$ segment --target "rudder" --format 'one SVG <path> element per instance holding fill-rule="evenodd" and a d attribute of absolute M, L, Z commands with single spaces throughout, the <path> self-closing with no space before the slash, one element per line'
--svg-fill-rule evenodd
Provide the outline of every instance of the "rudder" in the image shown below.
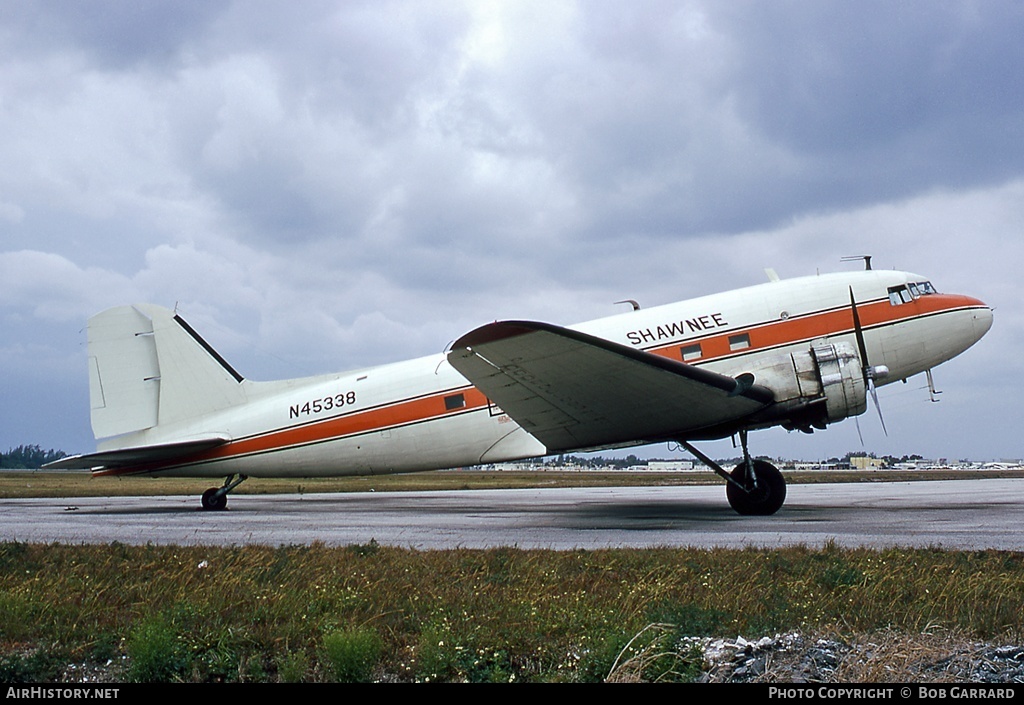
<path fill-rule="evenodd" d="M 92 317 L 88 324 L 91 418 L 94 434 L 98 439 L 172 424 L 223 409 L 245 401 L 244 379 L 180 317 L 165 308 L 148 304 L 111 308 Z"/>

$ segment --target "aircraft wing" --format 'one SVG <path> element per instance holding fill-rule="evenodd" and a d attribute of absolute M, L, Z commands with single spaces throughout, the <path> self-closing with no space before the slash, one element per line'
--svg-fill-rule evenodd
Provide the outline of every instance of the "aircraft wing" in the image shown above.
<path fill-rule="evenodd" d="M 492 323 L 473 330 L 454 342 L 447 358 L 452 365 L 522 427 L 547 446 L 550 452 L 627 443 L 686 438 L 698 430 L 745 418 L 774 401 L 769 389 L 677 361 L 562 327 L 537 322 L 511 321 Z"/>
<path fill-rule="evenodd" d="M 229 438 L 225 436 L 211 436 L 201 438 L 161 444 L 123 448 L 66 457 L 44 465 L 48 469 L 76 469 L 97 471 L 136 468 L 141 470 L 150 465 L 171 461 L 208 450 L 228 442 Z"/>

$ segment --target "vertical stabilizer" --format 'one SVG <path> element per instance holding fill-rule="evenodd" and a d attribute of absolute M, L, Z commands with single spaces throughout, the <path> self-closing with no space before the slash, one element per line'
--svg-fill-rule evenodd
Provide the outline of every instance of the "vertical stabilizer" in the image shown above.
<path fill-rule="evenodd" d="M 144 304 L 110 309 L 91 318 L 88 327 L 90 371 L 90 392 L 93 430 L 98 439 L 161 426 L 167 426 L 221 410 L 245 401 L 246 391 L 242 377 L 182 319 L 171 311 L 155 305 Z"/>

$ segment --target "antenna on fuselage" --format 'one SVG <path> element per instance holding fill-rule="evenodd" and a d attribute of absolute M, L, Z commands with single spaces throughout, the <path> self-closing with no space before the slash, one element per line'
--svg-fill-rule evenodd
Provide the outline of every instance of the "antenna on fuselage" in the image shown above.
<path fill-rule="evenodd" d="M 865 270 L 868 271 L 872 270 L 871 262 L 872 258 L 872 255 L 860 255 L 858 256 L 847 256 L 841 257 L 841 261 L 852 261 L 863 260 L 865 263 Z"/>
<path fill-rule="evenodd" d="M 630 299 L 614 302 L 615 305 L 622 304 L 631 304 L 633 311 L 641 310 L 640 304 L 636 300 Z"/>

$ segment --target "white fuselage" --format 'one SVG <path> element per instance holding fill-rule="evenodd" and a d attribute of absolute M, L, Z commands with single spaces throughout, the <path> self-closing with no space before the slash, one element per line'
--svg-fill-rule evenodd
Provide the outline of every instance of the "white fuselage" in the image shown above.
<path fill-rule="evenodd" d="M 493 404 L 439 355 L 350 372 L 281 382 L 243 382 L 246 403 L 203 416 L 122 436 L 100 447 L 113 448 L 162 442 L 204 434 L 220 434 L 232 441 L 188 461 L 150 468 L 149 473 L 182 476 L 316 476 L 410 472 L 544 456 L 549 450 Z M 985 334 L 992 322 L 991 308 L 970 297 L 935 293 L 921 276 L 895 271 L 862 271 L 778 281 L 648 309 L 642 309 L 570 327 L 575 330 L 734 377 L 750 372 L 758 379 L 760 371 L 786 355 L 806 352 L 813 344 L 843 342 L 856 349 L 857 343 L 851 311 L 851 289 L 856 300 L 867 356 L 873 366 L 887 366 L 889 373 L 879 385 L 919 374 L 962 352 Z"/>

